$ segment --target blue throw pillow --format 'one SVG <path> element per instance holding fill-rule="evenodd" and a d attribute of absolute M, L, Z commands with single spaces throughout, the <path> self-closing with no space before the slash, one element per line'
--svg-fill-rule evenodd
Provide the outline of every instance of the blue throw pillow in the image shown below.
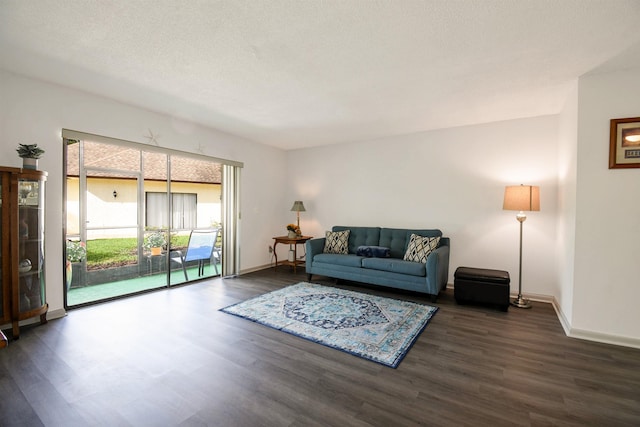
<path fill-rule="evenodd" d="M 359 246 L 357 249 L 356 255 L 360 256 L 369 257 L 383 258 L 390 257 L 390 249 L 386 247 L 376 246 Z"/>

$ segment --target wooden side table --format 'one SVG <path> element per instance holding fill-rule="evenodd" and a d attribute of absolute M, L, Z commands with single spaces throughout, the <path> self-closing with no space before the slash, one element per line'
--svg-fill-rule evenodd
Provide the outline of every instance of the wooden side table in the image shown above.
<path fill-rule="evenodd" d="M 312 236 L 301 236 L 293 238 L 289 238 L 288 236 L 280 236 L 276 237 L 273 237 L 274 241 L 273 252 L 275 259 L 275 264 L 274 269 L 277 269 L 277 265 L 288 265 L 293 266 L 295 274 L 297 265 L 304 265 L 305 261 L 298 259 L 297 254 L 297 245 L 304 244 L 309 240 L 313 238 Z M 276 247 L 278 243 L 286 244 L 290 244 L 290 250 L 293 246 L 294 256 L 294 260 L 290 261 L 286 259 L 279 261 L 277 256 Z"/>

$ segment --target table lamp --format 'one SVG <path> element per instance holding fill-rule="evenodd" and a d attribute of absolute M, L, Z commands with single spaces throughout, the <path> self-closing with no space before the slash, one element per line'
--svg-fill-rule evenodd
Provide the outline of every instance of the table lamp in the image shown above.
<path fill-rule="evenodd" d="M 306 211 L 302 201 L 294 201 L 294 203 L 291 209 L 291 211 L 295 211 L 297 214 L 297 225 L 298 229 L 300 228 L 299 221 L 299 213 L 302 212 Z"/>

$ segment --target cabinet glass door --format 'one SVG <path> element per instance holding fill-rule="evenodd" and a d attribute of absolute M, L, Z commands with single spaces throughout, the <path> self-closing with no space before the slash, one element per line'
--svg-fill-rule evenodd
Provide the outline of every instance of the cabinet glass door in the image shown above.
<path fill-rule="evenodd" d="M 2 231 L 0 234 L 0 254 L 3 256 L 0 256 L 0 319 L 4 320 L 8 309 L 5 305 L 7 303 L 8 299 L 6 295 L 8 288 L 3 281 L 4 263 L 5 253 L 4 241 L 5 227 L 7 227 L 8 223 L 4 216 L 3 207 L 3 202 L 5 198 L 4 192 L 6 187 L 4 182 L 6 178 L 3 173 L 0 183 L 0 218 L 2 218 Z"/>
<path fill-rule="evenodd" d="M 42 181 L 19 178 L 18 183 L 18 247 L 19 255 L 18 259 L 19 285 L 19 312 L 23 313 L 41 308 L 45 304 L 44 255 L 44 186 Z"/>

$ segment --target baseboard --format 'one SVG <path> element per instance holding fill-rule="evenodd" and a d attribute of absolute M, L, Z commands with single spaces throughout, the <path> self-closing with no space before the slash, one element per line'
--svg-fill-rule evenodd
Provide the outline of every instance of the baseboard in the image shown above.
<path fill-rule="evenodd" d="M 532 301 L 553 304 L 554 297 L 546 295 L 538 294 L 524 294 L 523 292 L 523 297 Z M 513 299 L 517 298 L 518 294 L 514 292 L 510 294 Z"/>
<path fill-rule="evenodd" d="M 636 338 L 621 336 L 586 330 L 576 328 L 572 328 L 570 323 L 562 311 L 557 300 L 553 297 L 553 307 L 567 336 L 573 338 L 585 340 L 602 343 L 615 345 L 640 349 L 640 339 Z"/>
<path fill-rule="evenodd" d="M 640 349 L 640 339 L 633 338 L 613 335 L 573 328 L 571 328 L 568 337 L 586 340 L 615 345 L 628 347 Z"/>
<path fill-rule="evenodd" d="M 564 331 L 568 337 L 571 329 L 571 326 L 569 321 L 564 314 L 560 307 L 559 303 L 554 296 L 552 302 L 552 307 L 553 307 L 559 320 Z"/>
<path fill-rule="evenodd" d="M 267 264 L 263 265 L 247 269 L 241 270 L 239 274 L 241 275 L 250 273 L 266 269 L 273 267 L 273 264 Z"/>
<path fill-rule="evenodd" d="M 562 311 L 558 302 L 554 296 L 543 295 L 539 294 L 523 294 L 524 297 L 533 301 L 547 303 L 551 304 L 567 337 L 591 341 L 596 342 L 640 349 L 640 339 L 614 335 L 580 329 L 572 328 L 570 323 Z M 447 289 L 454 289 L 453 284 L 447 284 Z M 517 293 L 511 293 L 512 298 L 517 297 Z"/>
<path fill-rule="evenodd" d="M 50 310 L 47 312 L 46 319 L 48 320 L 52 320 L 60 318 L 66 316 L 67 312 L 63 309 L 59 309 L 55 310 Z M 35 316 L 21 321 L 20 320 L 19 325 L 24 326 L 40 323 L 40 316 Z M 0 325 L 0 329 L 12 329 L 12 323 L 8 323 L 3 325 Z"/>
<path fill-rule="evenodd" d="M 239 274 L 241 275 L 271 268 L 275 267 L 273 263 L 268 263 L 270 264 L 266 264 L 259 266 L 247 269 L 241 270 Z M 305 265 L 298 265 L 297 267 L 297 271 L 306 271 L 305 269 Z M 283 266 L 279 267 L 283 268 L 287 266 L 282 267 Z"/>
<path fill-rule="evenodd" d="M 62 308 L 60 309 L 52 310 L 48 311 L 47 316 L 47 320 L 52 320 L 64 317 L 67 315 L 67 311 Z"/>
<path fill-rule="evenodd" d="M 523 294 L 523 297 L 532 301 L 547 303 L 553 303 L 554 297 L 546 295 L 538 294 Z M 454 290 L 454 284 L 448 283 L 447 282 L 446 289 Z M 510 292 L 510 298 L 513 299 L 517 298 L 517 292 Z"/>

